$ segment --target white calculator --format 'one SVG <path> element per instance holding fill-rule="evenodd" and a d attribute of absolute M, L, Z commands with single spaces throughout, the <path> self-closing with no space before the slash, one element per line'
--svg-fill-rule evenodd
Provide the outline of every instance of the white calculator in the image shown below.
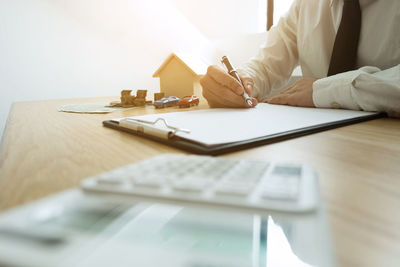
<path fill-rule="evenodd" d="M 316 175 L 311 167 L 303 164 L 280 162 L 271 162 L 251 160 L 205 156 L 176 154 L 163 154 L 158 156 L 95 176 L 82 181 L 82 188 L 87 191 L 127 195 L 157 199 L 167 199 L 177 201 L 216 205 L 221 205 L 271 211 L 302 212 L 312 211 L 317 207 L 318 199 L 318 187 Z"/>

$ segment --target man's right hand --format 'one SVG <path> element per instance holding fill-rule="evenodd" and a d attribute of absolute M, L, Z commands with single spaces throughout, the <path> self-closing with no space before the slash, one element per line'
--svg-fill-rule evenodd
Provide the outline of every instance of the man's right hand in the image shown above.
<path fill-rule="evenodd" d="M 243 97 L 244 89 L 250 95 L 252 91 L 254 83 L 251 77 L 246 73 L 242 71 L 237 71 L 240 77 L 245 88 L 239 82 L 220 67 L 215 65 L 212 65 L 208 67 L 206 75 L 200 80 L 203 90 L 203 95 L 207 100 L 210 107 L 215 108 L 219 107 L 240 108 L 247 108 L 249 107 Z M 251 98 L 253 103 L 252 107 L 256 106 L 258 102 L 255 98 Z"/>

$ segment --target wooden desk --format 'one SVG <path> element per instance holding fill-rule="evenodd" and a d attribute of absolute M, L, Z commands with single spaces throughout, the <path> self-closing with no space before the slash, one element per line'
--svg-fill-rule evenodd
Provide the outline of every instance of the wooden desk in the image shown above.
<path fill-rule="evenodd" d="M 266 160 L 277 159 L 301 161 L 313 165 L 319 174 L 322 197 L 327 208 L 333 234 L 335 252 L 340 266 L 400 266 L 400 120 L 383 118 L 269 145 L 229 154 L 223 157 L 241 157 Z M 99 115 L 63 113 L 55 111 L 61 105 L 80 102 L 90 102 L 86 99 L 27 102 L 13 104 L 0 149 L 0 210 L 4 210 L 65 189 L 78 186 L 83 178 L 162 153 L 170 152 L 177 153 L 181 151 L 138 137 L 103 127 L 101 122 L 106 119 L 157 112 L 169 112 L 179 110 L 174 108 L 156 110 L 152 107 L 134 109 Z M 92 99 L 92 102 L 107 102 L 118 98 Z"/>

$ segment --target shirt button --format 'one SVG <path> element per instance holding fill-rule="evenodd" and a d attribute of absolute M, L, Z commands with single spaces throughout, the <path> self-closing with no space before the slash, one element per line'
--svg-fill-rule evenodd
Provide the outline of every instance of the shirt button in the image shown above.
<path fill-rule="evenodd" d="M 338 109 L 342 108 L 341 107 L 340 104 L 336 102 L 332 102 L 331 104 L 331 108 Z"/>

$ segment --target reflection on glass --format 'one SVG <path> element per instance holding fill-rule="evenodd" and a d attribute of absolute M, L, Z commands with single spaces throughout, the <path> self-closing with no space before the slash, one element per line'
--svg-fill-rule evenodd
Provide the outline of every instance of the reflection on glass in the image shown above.
<path fill-rule="evenodd" d="M 88 241 L 91 258 L 87 258 L 88 262 L 100 261 L 104 257 L 114 257 L 115 247 L 136 248 L 144 249 L 151 253 L 156 253 L 152 250 L 178 254 L 183 257 L 194 266 L 250 266 L 254 267 L 263 266 L 311 266 L 300 259 L 294 252 L 290 244 L 293 228 L 290 221 L 289 225 L 278 223 L 270 216 L 237 212 L 225 212 L 202 209 L 188 208 L 174 205 L 147 203 L 138 203 L 134 205 L 103 203 L 102 205 L 71 207 L 57 216 L 38 216 L 49 219 L 38 222 L 40 226 L 60 229 L 84 238 Z M 129 258 L 134 263 L 136 255 L 130 253 Z"/>
<path fill-rule="evenodd" d="M 284 232 L 280 226 L 274 223 L 273 219 L 269 215 L 268 220 L 268 235 L 267 242 L 268 246 L 267 249 L 266 258 L 267 266 L 276 266 L 307 267 L 312 265 L 307 264 L 302 261 L 294 254 L 288 241 L 284 233 Z"/>

